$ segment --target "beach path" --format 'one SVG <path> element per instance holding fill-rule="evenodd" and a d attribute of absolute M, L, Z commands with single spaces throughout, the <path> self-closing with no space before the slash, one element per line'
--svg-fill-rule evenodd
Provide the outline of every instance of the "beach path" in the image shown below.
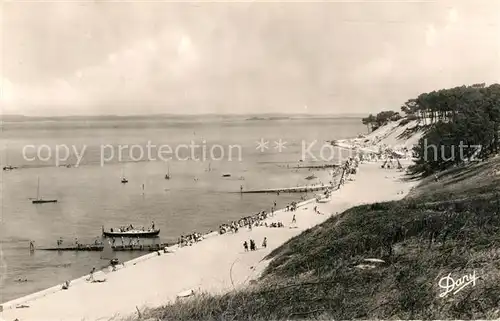
<path fill-rule="evenodd" d="M 210 237 L 192 246 L 175 249 L 175 253 L 163 253 L 159 256 L 154 253 L 133 262 L 128 262 L 124 268 L 114 272 L 100 272 L 95 274 L 96 279 L 107 279 L 102 283 L 89 283 L 82 278 L 72 282 L 68 290 L 56 290 L 42 296 L 35 294 L 4 304 L 4 311 L 0 314 L 4 320 L 46 321 L 106 320 L 128 316 L 137 312 L 136 308 L 155 307 L 176 299 L 177 294 L 192 290 L 206 292 L 223 292 L 243 286 L 251 280 L 256 279 L 267 263 L 263 259 L 267 254 L 304 230 L 320 223 L 352 206 L 380 201 L 396 200 L 404 197 L 417 182 L 401 181 L 403 173 L 396 170 L 380 169 L 380 163 L 366 163 L 360 165 L 358 173 L 339 190 L 333 192 L 331 201 L 327 203 L 318 203 L 311 201 L 301 206 L 294 212 L 279 211 L 265 221 L 269 223 L 281 221 L 285 228 L 254 227 L 251 231 L 247 228 L 240 228 L 239 232 Z M 245 253 L 242 243 L 254 239 L 259 250 Z M 263 238 L 267 236 L 267 248 L 261 248 Z M 314 213 L 315 205 L 323 215 Z M 290 224 L 295 213 L 296 223 Z M 263 208 L 270 207 L 270 204 L 263 204 Z M 25 308 L 15 308 L 19 305 L 25 305 Z M 242 216 L 250 214 L 242 212 Z"/>

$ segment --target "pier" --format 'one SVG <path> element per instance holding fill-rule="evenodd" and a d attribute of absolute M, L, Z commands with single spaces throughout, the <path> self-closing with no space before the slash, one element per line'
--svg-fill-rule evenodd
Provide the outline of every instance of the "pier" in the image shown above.
<path fill-rule="evenodd" d="M 252 190 L 243 190 L 239 192 L 243 194 L 256 193 L 305 193 L 309 192 L 320 191 L 333 188 L 333 186 L 329 185 L 313 185 L 311 186 L 301 186 L 297 187 L 281 188 L 262 189 Z"/>
<path fill-rule="evenodd" d="M 113 251 L 134 251 L 151 252 L 155 251 L 162 250 L 166 247 L 173 245 L 173 243 L 169 244 L 170 243 L 162 243 L 160 244 L 156 244 L 134 245 L 115 245 L 111 247 Z M 39 248 L 36 250 L 51 251 L 103 251 L 104 245 L 86 244 L 80 244 L 79 246 L 75 246 L 77 245 L 62 247 L 64 246 L 56 247 L 49 247 Z"/>
<path fill-rule="evenodd" d="M 337 168 L 341 166 L 342 165 L 336 164 L 326 164 L 322 165 L 307 165 L 290 167 L 290 168 L 295 169 L 322 169 Z"/>

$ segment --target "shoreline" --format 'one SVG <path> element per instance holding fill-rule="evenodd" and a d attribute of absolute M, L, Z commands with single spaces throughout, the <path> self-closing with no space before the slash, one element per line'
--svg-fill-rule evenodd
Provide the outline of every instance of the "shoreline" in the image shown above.
<path fill-rule="evenodd" d="M 10 298 L 4 301 L 0 301 L 0 314 L 2 309 L 5 310 L 12 308 L 12 306 L 21 305 L 25 302 L 30 301 L 57 292 L 61 290 L 62 282 L 56 283 L 50 282 L 47 286 L 39 288 L 34 291 L 22 294 L 21 296 Z M 152 256 L 154 257 L 159 249 L 163 254 L 164 247 L 165 248 L 175 249 L 178 242 L 176 240 L 172 241 L 167 241 L 160 245 L 166 245 L 153 251 L 143 251 L 142 253 L 138 252 L 138 256 L 123 263 L 127 264 L 135 264 L 141 261 L 145 258 Z M 226 219 L 221 219 L 216 225 L 212 226 L 204 231 L 201 231 L 203 239 L 218 235 L 218 226 L 230 222 Z M 71 285 L 76 284 L 89 277 L 89 274 L 82 271 L 83 273 L 74 277 L 75 278 L 68 279 Z M 244 208 L 237 211 L 247 217 L 257 215 L 254 213 L 246 213 Z M 48 247 L 42 246 L 39 249 L 37 246 L 36 251 L 46 251 Z M 100 272 L 103 264 L 101 266 L 98 262 L 95 266 L 98 268 L 98 272 Z M 269 208 L 272 204 L 268 206 L 261 206 L 261 209 L 266 209 L 269 213 Z M 299 203 L 300 194 L 295 199 Z M 57 250 L 50 248 L 50 251 L 57 252 Z M 338 178 L 338 172 L 333 176 Z M 310 193 L 309 196 L 314 197 L 314 194 Z M 90 271 L 90 267 L 89 269 L 86 271 Z M 308 196 L 306 192 L 306 197 Z"/>
<path fill-rule="evenodd" d="M 198 289 L 202 291 L 215 292 L 225 291 L 233 285 L 233 275 L 227 276 L 224 267 L 235 265 L 234 259 L 241 261 L 233 272 L 241 277 L 236 279 L 237 286 L 244 284 L 257 270 L 262 271 L 266 262 L 261 261 L 271 250 L 280 246 L 288 240 L 309 228 L 325 221 L 331 215 L 318 215 L 306 206 L 317 199 L 312 198 L 298 204 L 298 210 L 288 214 L 283 208 L 263 221 L 270 222 L 280 220 L 288 223 L 292 215 L 300 216 L 298 226 L 286 228 L 255 227 L 250 231 L 243 227 L 239 233 L 228 233 L 220 235 L 216 231 L 204 236 L 204 240 L 191 246 L 179 248 L 175 245 L 168 248 L 168 253 L 153 252 L 125 262 L 125 268 L 109 273 L 100 271 L 94 274 L 97 280 L 103 275 L 107 277 L 107 281 L 101 284 L 85 282 L 89 275 L 83 276 L 72 281 L 68 290 L 61 290 L 61 284 L 2 304 L 3 308 L 2 316 L 14 319 L 27 320 L 44 320 L 43 315 L 49 320 L 57 319 L 64 320 L 110 318 L 117 314 L 121 317 L 136 313 L 135 307 L 140 306 L 154 307 L 175 299 L 177 294 L 189 290 Z M 332 215 L 364 202 L 382 201 L 390 196 L 384 188 L 372 191 L 372 197 L 363 193 L 362 189 L 364 180 L 368 183 L 373 183 L 373 178 L 367 177 L 375 174 L 382 183 L 388 180 L 384 177 L 377 161 L 360 164 L 361 169 L 352 182 L 348 180 L 343 188 L 333 191 L 331 198 L 327 203 L 316 203 L 319 209 L 328 212 Z M 241 236 L 258 236 L 258 245 L 263 235 L 270 238 L 268 248 L 241 254 Z M 123 302 L 120 296 L 128 285 L 135 292 L 129 302 Z M 134 289 L 148 284 L 148 280 L 155 282 L 151 277 L 163 278 L 166 284 L 170 284 L 171 288 L 155 283 L 142 289 Z M 401 198 L 408 193 L 409 189 L 404 194 L 399 192 L 401 182 L 389 182 L 392 189 L 397 185 L 398 193 L 394 197 Z M 90 302 L 94 308 L 90 315 L 84 308 Z M 213 265 L 212 269 L 204 266 L 207 261 Z M 17 309 L 18 305 L 27 305 L 27 308 Z M 219 279 L 211 275 L 219 273 Z M 114 306 L 113 310 L 106 306 Z M 359 196 L 365 196 L 364 200 Z"/>
<path fill-rule="evenodd" d="M 62 291 L 62 284 L 59 284 L 12 300 L 10 300 L 0 304 L 0 312 L 10 309 L 14 309 L 18 306 L 51 294 Z M 159 256 L 157 251 L 153 251 L 133 259 L 123 262 L 124 266 L 135 265 L 139 263 Z M 178 243 L 174 243 L 161 249 L 167 251 L 162 254 L 171 254 L 179 249 Z M 82 281 L 86 281 L 91 275 L 87 274 L 80 277 L 70 280 L 70 286 L 81 283 Z M 212 231 L 202 235 L 202 241 L 217 236 L 225 235 L 216 231 Z M 297 203 L 297 207 L 299 208 L 312 202 L 317 200 L 314 196 L 313 198 L 302 201 Z M 284 208 L 274 212 L 274 214 L 282 212 L 286 212 Z M 99 275 L 104 270 L 99 270 L 93 275 Z M 196 242 L 192 245 L 195 246 Z M 337 189 L 332 190 L 336 191 Z"/>

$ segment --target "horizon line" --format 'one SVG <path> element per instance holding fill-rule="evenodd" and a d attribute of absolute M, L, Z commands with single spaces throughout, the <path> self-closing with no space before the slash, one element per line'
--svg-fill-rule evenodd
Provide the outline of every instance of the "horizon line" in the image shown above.
<path fill-rule="evenodd" d="M 316 116 L 326 117 L 324 116 L 341 117 L 352 117 L 363 116 L 367 114 L 362 112 L 352 113 L 283 113 L 273 112 L 271 113 L 204 113 L 194 114 L 184 113 L 186 114 L 178 113 L 164 113 L 142 114 L 91 114 L 85 115 L 79 114 L 57 115 L 45 115 L 13 114 L 0 114 L 0 118 L 32 118 L 36 119 L 57 118 L 86 118 L 113 117 L 117 118 L 138 117 L 156 117 L 160 116 L 167 117 L 193 117 L 208 116 L 231 117 L 235 117 L 278 116 L 305 116 L 309 117 Z"/>

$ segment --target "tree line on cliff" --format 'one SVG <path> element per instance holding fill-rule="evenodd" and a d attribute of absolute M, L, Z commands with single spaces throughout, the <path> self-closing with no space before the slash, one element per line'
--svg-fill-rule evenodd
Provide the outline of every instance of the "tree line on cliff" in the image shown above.
<path fill-rule="evenodd" d="M 474 159 L 483 160 L 498 153 L 499 146 L 500 114 L 500 84 L 493 84 L 489 86 L 482 84 L 467 85 L 424 93 L 406 101 L 400 109 L 406 116 L 402 123 L 417 119 L 419 126 L 426 131 L 413 150 L 418 159 L 412 168 L 413 172 L 428 175 Z M 384 111 L 375 116 L 370 115 L 362 120 L 364 124 L 374 129 L 397 117 L 398 113 L 391 111 Z"/>

